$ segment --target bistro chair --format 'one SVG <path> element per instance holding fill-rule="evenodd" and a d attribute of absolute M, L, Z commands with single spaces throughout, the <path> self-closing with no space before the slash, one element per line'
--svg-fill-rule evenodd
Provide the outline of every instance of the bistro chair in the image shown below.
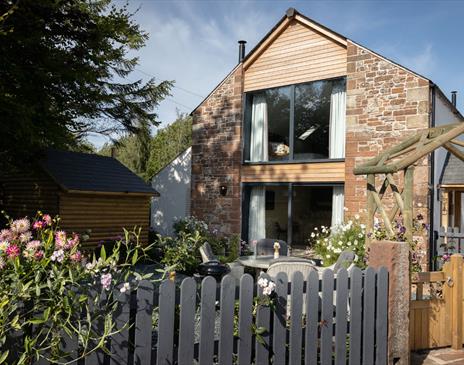
<path fill-rule="evenodd" d="M 269 256 L 274 254 L 274 243 L 277 242 L 280 244 L 279 255 L 282 256 L 287 256 L 288 252 L 288 246 L 286 242 L 282 240 L 272 239 L 261 239 L 257 242 L 255 250 L 257 256 Z"/>

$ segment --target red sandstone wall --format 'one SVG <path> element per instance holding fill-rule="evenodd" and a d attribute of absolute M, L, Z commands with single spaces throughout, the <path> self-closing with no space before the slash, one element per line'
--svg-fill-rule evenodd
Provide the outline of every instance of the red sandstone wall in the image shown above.
<path fill-rule="evenodd" d="M 191 209 L 192 215 L 204 220 L 213 228 L 225 234 L 240 234 L 241 226 L 241 209 L 240 170 L 242 158 L 241 154 L 243 73 L 241 65 L 222 82 L 222 84 L 193 112 L 192 151 L 192 194 Z M 227 194 L 223 197 L 219 191 L 221 185 L 227 186 Z"/>
<path fill-rule="evenodd" d="M 347 118 L 345 188 L 345 204 L 348 209 L 348 214 L 365 213 L 366 207 L 366 177 L 352 175 L 353 167 L 371 157 L 375 156 L 384 149 L 398 143 L 416 132 L 429 126 L 429 113 L 430 109 L 429 90 L 429 81 L 418 76 L 398 66 L 355 44 L 348 42 L 347 55 Z M 420 161 L 415 169 L 414 184 L 414 205 L 415 213 L 421 213 L 427 218 L 429 165 L 427 157 Z M 387 202 L 392 200 L 391 195 L 385 197 Z M 377 181 L 377 187 L 382 182 Z"/>

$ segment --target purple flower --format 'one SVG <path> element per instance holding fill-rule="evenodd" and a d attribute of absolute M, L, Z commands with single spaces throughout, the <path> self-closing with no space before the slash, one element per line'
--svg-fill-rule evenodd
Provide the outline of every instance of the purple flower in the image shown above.
<path fill-rule="evenodd" d="M 100 281 L 102 286 L 105 290 L 108 290 L 111 284 L 112 280 L 112 275 L 109 273 L 105 274 L 103 274 Z"/>

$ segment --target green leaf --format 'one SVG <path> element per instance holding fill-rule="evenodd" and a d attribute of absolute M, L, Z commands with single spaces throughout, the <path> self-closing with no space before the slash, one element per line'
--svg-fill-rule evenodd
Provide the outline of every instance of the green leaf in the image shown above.
<path fill-rule="evenodd" d="M 4 363 L 7 357 L 8 357 L 9 351 L 9 350 L 4 351 L 6 352 L 1 353 L 0 358 L 0 364 Z"/>
<path fill-rule="evenodd" d="M 103 259 L 101 260 L 106 260 L 106 251 L 104 245 L 102 245 L 100 252 L 100 257 Z"/>
<path fill-rule="evenodd" d="M 256 334 L 259 335 L 265 334 L 264 333 L 268 330 L 264 327 L 257 327 L 255 331 Z"/>
<path fill-rule="evenodd" d="M 132 265 L 135 265 L 137 263 L 138 257 L 138 250 L 135 250 L 134 255 L 132 257 Z"/>

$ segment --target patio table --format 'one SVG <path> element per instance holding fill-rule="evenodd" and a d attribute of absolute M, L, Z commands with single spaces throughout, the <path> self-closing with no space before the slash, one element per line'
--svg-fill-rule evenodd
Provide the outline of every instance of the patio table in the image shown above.
<path fill-rule="evenodd" d="M 252 256 L 241 256 L 238 258 L 238 262 L 244 266 L 253 268 L 258 269 L 262 269 L 267 270 L 271 264 L 274 259 L 273 255 L 266 255 L 256 256 L 250 255 Z"/>

